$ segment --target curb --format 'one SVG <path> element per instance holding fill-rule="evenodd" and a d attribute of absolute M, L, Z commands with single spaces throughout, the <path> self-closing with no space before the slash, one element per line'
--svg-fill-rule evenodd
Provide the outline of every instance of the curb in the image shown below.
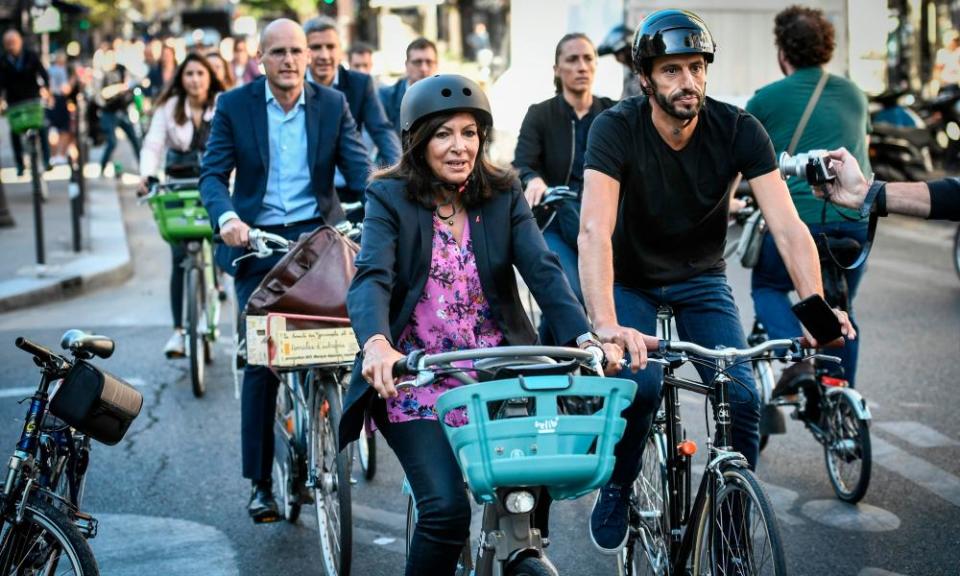
<path fill-rule="evenodd" d="M 86 291 L 122 283 L 130 278 L 134 271 L 123 216 L 116 188 L 106 190 L 88 189 L 87 220 L 84 225 L 88 248 L 67 262 L 50 270 L 43 276 L 18 276 L 0 283 L 0 313 L 7 312 L 53 301 L 74 297 Z"/>

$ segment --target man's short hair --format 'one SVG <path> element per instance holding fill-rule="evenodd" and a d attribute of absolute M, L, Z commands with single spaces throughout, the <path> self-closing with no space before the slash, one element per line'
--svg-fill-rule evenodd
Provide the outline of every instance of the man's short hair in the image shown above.
<path fill-rule="evenodd" d="M 796 68 L 820 66 L 830 61 L 836 45 L 834 27 L 820 9 L 793 5 L 780 12 L 775 18 L 774 32 L 777 46 L 783 53 L 787 61 Z"/>
<path fill-rule="evenodd" d="M 320 16 L 308 20 L 303 26 L 304 32 L 307 36 L 312 33 L 320 32 L 324 32 L 331 29 L 339 35 L 339 32 L 335 21 L 328 17 Z"/>
<path fill-rule="evenodd" d="M 411 42 L 406 49 L 406 59 L 409 60 L 411 51 L 416 50 L 422 50 L 431 49 L 435 55 L 438 54 L 436 46 L 433 42 L 423 37 L 420 37 Z"/>
<path fill-rule="evenodd" d="M 350 47 L 348 51 L 348 56 L 351 56 L 355 54 L 364 54 L 368 53 L 372 54 L 375 50 L 371 44 L 362 41 L 358 41 L 353 43 Z"/>

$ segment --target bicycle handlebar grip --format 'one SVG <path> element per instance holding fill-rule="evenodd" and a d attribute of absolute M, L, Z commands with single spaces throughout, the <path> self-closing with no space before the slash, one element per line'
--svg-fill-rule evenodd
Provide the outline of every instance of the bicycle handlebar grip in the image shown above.
<path fill-rule="evenodd" d="M 46 348 L 40 345 L 34 343 L 23 337 L 18 337 L 15 341 L 15 345 L 19 348 L 31 354 L 45 363 L 51 362 L 56 355 Z"/>
<path fill-rule="evenodd" d="M 418 365 L 419 361 L 426 353 L 422 350 L 414 350 L 407 355 L 396 362 L 392 369 L 392 374 L 394 378 L 399 378 L 405 376 L 416 376 L 418 373 Z"/>

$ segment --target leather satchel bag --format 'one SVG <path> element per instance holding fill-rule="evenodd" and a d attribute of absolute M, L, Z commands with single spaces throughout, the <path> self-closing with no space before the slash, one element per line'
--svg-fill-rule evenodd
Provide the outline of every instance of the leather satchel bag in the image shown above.
<path fill-rule="evenodd" d="M 248 301 L 245 312 L 250 315 L 262 315 L 271 312 L 347 318 L 346 296 L 356 270 L 354 261 L 360 247 L 332 227 L 325 225 L 300 237 L 290 250 L 263 279 Z"/>

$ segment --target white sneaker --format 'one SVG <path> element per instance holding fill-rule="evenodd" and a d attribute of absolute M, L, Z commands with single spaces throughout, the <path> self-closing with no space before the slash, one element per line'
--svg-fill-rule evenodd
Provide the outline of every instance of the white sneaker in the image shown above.
<path fill-rule="evenodd" d="M 175 330 L 164 347 L 163 352 L 168 359 L 175 358 L 182 358 L 186 356 L 185 345 L 185 341 L 183 332 L 179 330 Z"/>

